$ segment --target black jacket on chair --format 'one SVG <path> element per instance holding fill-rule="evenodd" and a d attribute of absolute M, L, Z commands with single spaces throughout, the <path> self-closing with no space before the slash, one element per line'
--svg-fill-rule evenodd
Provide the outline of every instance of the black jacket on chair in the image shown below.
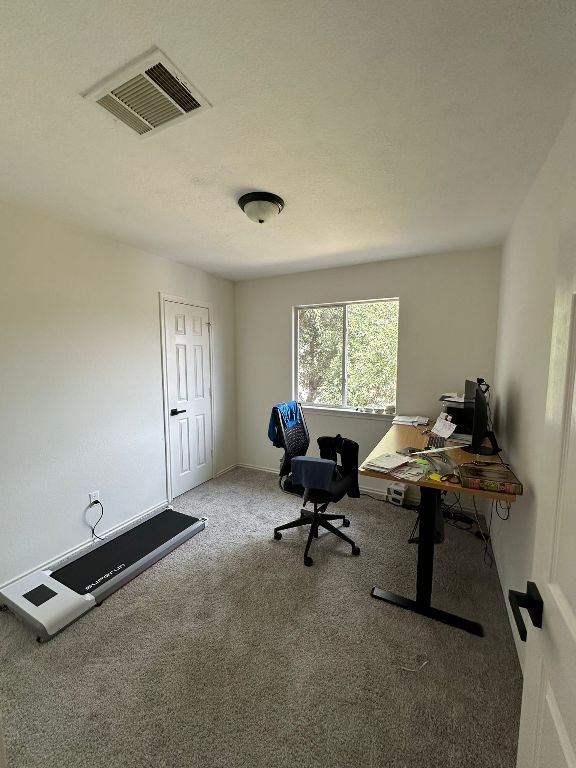
<path fill-rule="evenodd" d="M 354 498 L 359 498 L 360 496 L 358 481 L 358 466 L 359 444 L 350 439 L 344 438 L 339 434 L 334 437 L 323 436 L 317 439 L 321 458 L 334 460 L 338 465 L 338 454 L 340 454 L 341 460 L 341 464 L 338 468 L 342 477 L 353 478 L 348 487 L 346 492 L 349 497 Z"/>

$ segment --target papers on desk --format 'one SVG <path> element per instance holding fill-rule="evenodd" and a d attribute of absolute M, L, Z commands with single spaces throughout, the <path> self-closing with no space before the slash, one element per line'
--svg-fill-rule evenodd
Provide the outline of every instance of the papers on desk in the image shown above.
<path fill-rule="evenodd" d="M 429 470 L 429 465 L 415 462 L 411 462 L 407 464 L 399 467 L 389 473 L 390 475 L 399 480 L 411 482 L 416 482 L 422 478 Z"/>
<path fill-rule="evenodd" d="M 417 425 L 427 425 L 429 422 L 429 418 L 424 416 L 406 416 L 398 415 L 394 417 L 392 424 Z"/>
<path fill-rule="evenodd" d="M 385 453 L 364 462 L 361 468 L 366 468 L 387 473 L 396 468 L 408 462 L 408 457 L 404 455 L 395 453 Z"/>
<path fill-rule="evenodd" d="M 440 415 L 432 428 L 431 432 L 445 439 L 449 438 L 456 429 L 456 424 L 441 416 Z"/>
<path fill-rule="evenodd" d="M 396 479 L 411 482 L 416 482 L 424 476 L 429 468 L 428 463 L 420 459 L 415 460 L 408 456 L 395 453 L 387 453 L 373 458 L 369 461 L 364 462 L 361 468 L 381 472 L 391 476 Z"/>

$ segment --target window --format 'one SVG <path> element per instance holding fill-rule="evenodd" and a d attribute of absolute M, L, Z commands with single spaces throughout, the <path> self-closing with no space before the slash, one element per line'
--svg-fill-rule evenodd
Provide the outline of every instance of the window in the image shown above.
<path fill-rule="evenodd" d="M 347 408 L 382 408 L 395 405 L 396 393 L 399 301 L 395 298 L 369 302 L 352 302 L 324 305 L 295 307 L 295 387 L 297 400 L 308 405 Z"/>

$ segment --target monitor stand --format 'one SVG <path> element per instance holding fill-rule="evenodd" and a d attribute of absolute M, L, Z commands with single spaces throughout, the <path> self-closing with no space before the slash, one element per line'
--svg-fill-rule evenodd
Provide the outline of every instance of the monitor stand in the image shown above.
<path fill-rule="evenodd" d="M 477 448 L 472 445 L 461 447 L 464 452 L 485 456 L 497 455 L 501 450 L 497 442 L 495 435 L 493 431 L 487 431 L 486 436 L 490 442 L 490 446 L 483 445 Z"/>

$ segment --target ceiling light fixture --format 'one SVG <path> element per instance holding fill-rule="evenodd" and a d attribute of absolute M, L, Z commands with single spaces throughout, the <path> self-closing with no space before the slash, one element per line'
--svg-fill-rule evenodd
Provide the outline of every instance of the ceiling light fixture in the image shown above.
<path fill-rule="evenodd" d="M 270 220 L 280 213 L 284 207 L 284 201 L 278 196 L 274 194 L 266 192 L 252 192 L 241 196 L 238 200 L 238 204 L 247 216 L 253 221 L 261 224 Z"/>

